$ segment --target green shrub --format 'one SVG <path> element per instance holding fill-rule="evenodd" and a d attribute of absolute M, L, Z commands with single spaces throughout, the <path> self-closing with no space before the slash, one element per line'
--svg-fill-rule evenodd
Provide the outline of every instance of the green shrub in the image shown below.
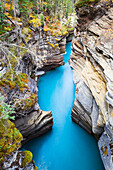
<path fill-rule="evenodd" d="M 4 97 L 3 95 L 2 97 L 0 93 L 0 114 L 1 119 L 10 119 L 14 120 L 15 118 L 15 116 L 12 116 L 10 115 L 15 113 L 14 108 L 10 105 L 8 105 L 8 104 L 4 102 Z"/>
<path fill-rule="evenodd" d="M 40 17 L 41 23 L 43 26 L 44 22 L 44 16 L 41 12 Z"/>

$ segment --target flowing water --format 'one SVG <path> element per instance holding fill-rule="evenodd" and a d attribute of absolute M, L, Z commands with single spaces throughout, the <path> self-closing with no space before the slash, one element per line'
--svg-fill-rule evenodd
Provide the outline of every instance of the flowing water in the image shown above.
<path fill-rule="evenodd" d="M 39 104 L 41 109 L 47 111 L 51 110 L 53 114 L 53 118 L 54 122 L 52 131 L 51 131 L 40 137 L 32 140 L 23 147 L 24 149 L 32 151 L 34 158 L 35 164 L 38 166 L 39 170 L 104 170 L 104 168 L 100 156 L 98 148 L 96 139 L 85 131 L 79 126 L 72 122 L 71 117 L 71 112 L 74 100 L 75 88 L 73 81 L 73 75 L 72 70 L 68 64 L 68 60 L 70 56 L 71 50 L 71 43 L 68 43 L 66 47 L 67 54 L 64 55 L 66 64 L 52 71 L 50 71 L 44 75 L 39 79 L 38 85 L 39 93 L 38 91 Z"/>

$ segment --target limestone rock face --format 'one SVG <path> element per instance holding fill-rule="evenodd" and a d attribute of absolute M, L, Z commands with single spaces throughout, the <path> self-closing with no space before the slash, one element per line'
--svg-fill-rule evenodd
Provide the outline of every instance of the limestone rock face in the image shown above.
<path fill-rule="evenodd" d="M 39 109 L 40 110 L 34 110 L 27 115 L 27 116 L 19 118 L 14 121 L 15 125 L 19 130 L 22 134 L 24 138 L 23 139 L 22 143 L 26 143 L 29 140 L 35 137 L 38 137 L 43 134 L 52 129 L 53 121 L 52 115 L 51 111 L 43 111 Z"/>
<path fill-rule="evenodd" d="M 25 73 L 31 75 L 34 70 L 36 74 L 38 70 L 39 71 L 48 71 L 54 69 L 59 66 L 64 65 L 64 57 L 60 54 L 65 52 L 66 39 L 66 35 L 62 36 L 57 36 L 52 33 L 54 32 L 49 31 L 45 31 L 41 28 L 40 32 L 36 31 L 35 30 L 34 35 L 28 43 L 28 45 L 36 55 L 33 59 L 31 56 L 32 55 L 28 53 L 24 55 L 22 59 L 21 66 L 20 70 Z"/>
<path fill-rule="evenodd" d="M 61 55 L 66 52 L 65 48 L 66 42 L 70 42 L 72 40 L 73 32 L 74 31 L 69 31 L 68 34 L 64 35 L 54 35 L 52 32 L 48 31 L 44 31 L 41 27 L 40 33 L 37 31 L 34 32 L 34 36 L 28 41 L 28 45 L 33 52 L 34 53 L 36 53 L 36 56 L 33 58 L 30 53 L 26 53 L 23 57 L 20 66 L 20 71 L 25 73 L 31 76 L 33 72 L 37 75 L 37 72 L 42 71 L 48 71 L 56 68 L 60 66 L 64 65 L 64 57 Z"/>
<path fill-rule="evenodd" d="M 59 36 L 55 38 L 51 36 L 47 37 L 49 36 L 45 35 L 48 40 L 49 38 L 50 42 L 50 43 L 46 45 L 42 45 L 42 47 L 41 52 L 39 49 L 38 52 L 39 56 L 41 55 L 43 59 L 43 64 L 41 68 L 37 68 L 37 70 L 39 70 L 48 71 L 56 68 L 60 66 L 64 65 L 64 57 L 61 55 L 66 52 L 65 48 L 66 44 L 66 42 L 70 42 L 72 40 L 73 32 L 74 31 L 70 31 L 68 34 L 61 36 Z M 44 39 L 43 42 L 44 44 Z M 52 45 L 54 46 L 51 46 Z"/>
<path fill-rule="evenodd" d="M 85 129 L 90 133 L 92 133 L 97 137 L 101 136 L 99 143 L 99 147 L 102 159 L 106 170 L 110 170 L 113 169 L 112 151 L 113 139 L 113 5 L 112 1 L 107 2 L 105 1 L 100 1 L 99 3 L 93 4 L 89 7 L 87 5 L 83 7 L 75 9 L 78 17 L 77 21 L 77 25 L 75 29 L 72 44 L 72 50 L 70 60 L 70 64 L 73 69 L 73 76 L 76 87 L 75 99 L 71 115 L 73 120 Z"/>
<path fill-rule="evenodd" d="M 36 69 L 39 70 L 48 71 L 56 68 L 60 66 L 64 65 L 64 60 L 63 62 L 64 58 L 61 54 L 57 55 L 51 55 L 46 57 L 46 62 L 44 62 L 44 66 L 40 69 Z M 65 50 L 65 47 L 64 48 Z"/>

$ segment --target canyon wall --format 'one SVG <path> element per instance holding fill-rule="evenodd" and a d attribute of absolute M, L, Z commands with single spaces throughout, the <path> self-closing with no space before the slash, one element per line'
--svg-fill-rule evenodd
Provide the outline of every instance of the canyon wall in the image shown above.
<path fill-rule="evenodd" d="M 72 49 L 71 56 L 69 61 L 71 66 L 73 69 L 73 76 L 76 87 L 75 99 L 71 115 L 73 121 L 78 124 L 88 132 L 94 136 L 99 139 L 98 144 L 101 156 L 106 170 L 113 170 L 113 1 L 108 1 L 90 2 L 81 5 L 81 1 L 77 1 L 76 6 L 77 19 L 77 23 L 76 27 L 74 31 L 74 35 L 72 43 Z"/>
<path fill-rule="evenodd" d="M 4 65 L 3 69 L 1 66 L 0 75 L 0 89 L 1 93 L 5 98 L 5 102 L 8 103 L 12 104 L 16 111 L 15 118 L 14 122 L 17 129 L 22 133 L 23 137 L 23 143 L 24 143 L 31 139 L 35 137 L 37 137 L 45 133 L 49 130 L 52 129 L 53 121 L 52 115 L 51 111 L 42 111 L 39 106 L 38 103 L 38 94 L 37 82 L 39 77 L 47 71 L 54 69 L 64 64 L 64 57 L 60 54 L 65 53 L 66 38 L 67 36 L 69 40 L 70 34 L 72 37 L 72 32 L 62 36 L 58 35 L 57 36 L 51 31 L 44 30 L 41 26 L 40 29 L 40 33 L 39 30 L 34 31 L 33 35 L 27 43 L 27 47 L 28 45 L 31 51 L 32 49 L 32 53 L 25 53 L 20 62 L 19 69 L 19 73 L 17 74 L 14 73 L 13 77 L 11 77 L 11 73 L 6 70 L 8 70 L 7 66 L 7 62 L 2 64 Z M 10 34 L 12 35 L 9 38 L 12 42 L 16 34 Z M 2 59 L 3 55 L 2 51 L 0 57 Z M 32 56 L 35 52 L 36 55 Z"/>
<path fill-rule="evenodd" d="M 24 109 L 22 109 L 22 105 L 18 110 L 16 108 L 16 119 L 14 122 L 17 129 L 19 129 L 23 136 L 23 143 L 35 137 L 37 137 L 45 133 L 49 130 L 52 129 L 53 121 L 52 115 L 51 111 L 42 111 L 39 106 L 38 103 L 38 87 L 37 89 L 38 84 L 38 80 L 39 76 L 40 76 L 46 73 L 46 72 L 56 68 L 62 65 L 64 65 L 64 58 L 61 53 L 65 53 L 66 38 L 73 34 L 72 33 L 72 32 L 62 36 L 53 36 L 53 33 L 51 32 L 41 30 L 40 34 L 36 31 L 34 35 L 29 43 L 32 43 L 32 50 L 37 51 L 37 57 L 32 60 L 32 58 L 28 53 L 23 56 L 21 63 L 21 68 L 22 73 L 24 73 L 30 76 L 28 79 L 28 85 L 29 93 L 27 90 L 23 95 L 21 91 L 19 99 L 20 100 L 24 99 L 22 98 L 28 99 L 26 98 L 30 97 L 30 99 L 34 101 L 30 106 L 30 103 L 26 103 Z M 33 99 L 31 94 L 35 94 L 35 95 L 34 99 Z"/>
<path fill-rule="evenodd" d="M 8 104 L 12 105 L 16 113 L 14 114 L 15 118 L 14 123 L 13 123 L 8 120 L 0 120 L 0 137 L 1 135 L 0 144 L 0 169 L 23 169 L 35 170 L 39 169 L 35 166 L 33 159 L 33 154 L 29 151 L 18 151 L 21 146 L 21 140 L 23 145 L 25 143 L 29 140 L 35 138 L 33 137 L 38 137 L 43 134 L 52 129 L 53 121 L 52 115 L 51 111 L 45 111 L 41 110 L 38 104 L 38 92 L 37 83 L 38 77 L 45 73 L 45 72 L 55 68 L 64 64 L 64 57 L 60 54 L 65 52 L 66 36 L 70 35 L 59 36 L 55 39 L 51 34 L 47 32 L 43 33 L 43 29 L 40 33 L 40 36 L 36 31 L 34 37 L 31 37 L 30 46 L 33 52 L 37 51 L 37 55 L 33 58 L 30 53 L 25 53 L 20 63 L 18 75 L 15 71 L 12 76 L 7 67 L 7 61 L 4 61 L 0 68 L 0 91 L 4 98 L 4 102 L 8 103 Z M 0 58 L 2 62 L 3 54 L 0 50 Z M 15 59 L 12 63 L 12 66 L 15 67 Z M 8 38 L 14 39 L 14 35 L 12 35 Z M 41 40 L 39 42 L 39 36 Z M 44 34 L 49 34 L 47 35 Z"/>

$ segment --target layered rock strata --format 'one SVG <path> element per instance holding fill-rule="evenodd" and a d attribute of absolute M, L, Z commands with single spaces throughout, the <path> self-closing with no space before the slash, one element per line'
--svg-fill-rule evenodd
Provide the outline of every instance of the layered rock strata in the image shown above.
<path fill-rule="evenodd" d="M 32 48 L 37 51 L 37 56 L 39 59 L 41 55 L 41 62 L 39 66 L 37 62 L 39 60 L 35 59 L 37 61 L 33 61 L 36 64 L 32 64 L 32 60 L 32 58 L 30 54 L 26 54 L 22 59 L 21 66 L 22 72 L 23 72 L 31 76 L 34 72 L 35 69 L 35 72 L 34 77 L 38 76 L 38 77 L 45 73 L 45 72 L 56 68 L 64 64 L 64 57 L 60 54 L 65 52 L 66 38 L 71 39 L 73 32 L 69 33 L 68 34 L 68 35 L 63 36 L 59 36 L 55 39 L 50 32 L 44 33 L 44 32 L 40 34 L 41 44 L 37 41 L 36 41 L 38 36 L 39 39 L 39 34 L 35 34 L 34 40 L 33 38 L 31 42 L 34 44 Z M 48 111 L 48 112 L 40 110 L 40 108 L 36 100 L 34 104 L 30 107 L 26 107 L 26 110 L 16 110 L 16 119 L 14 122 L 16 126 L 20 131 L 23 135 L 24 139 L 23 143 L 35 137 L 37 137 L 43 134 L 49 130 L 52 129 L 53 121 L 52 115 L 51 111 Z M 33 79 L 29 78 L 28 84 L 30 91 L 30 93 L 37 94 L 38 90 L 37 85 Z M 49 39 L 49 44 L 44 38 Z M 56 41 L 58 43 L 58 47 L 57 45 L 55 46 Z M 40 45 L 37 50 L 38 43 Z M 25 93 L 21 96 L 24 97 Z M 13 93 L 12 91 L 11 94 Z"/>
<path fill-rule="evenodd" d="M 1 79 L 0 84 L 1 87 L 0 88 L 2 95 L 4 95 L 5 99 L 5 102 L 8 103 L 13 104 L 13 106 L 16 112 L 14 122 L 17 129 L 22 133 L 23 137 L 23 142 L 25 142 L 35 137 L 37 137 L 45 133 L 52 128 L 53 122 L 52 113 L 48 111 L 42 111 L 37 103 L 38 99 L 37 93 L 38 93 L 37 83 L 26 74 L 25 73 L 21 73 L 17 75 L 16 74 L 13 81 L 10 80 L 10 75 L 5 74 Z"/>
<path fill-rule="evenodd" d="M 34 110 L 30 113 L 28 114 L 24 117 L 19 118 L 14 121 L 15 125 L 19 130 L 22 134 L 24 138 L 22 142 L 23 144 L 27 142 L 27 141 L 36 137 L 38 137 L 50 130 L 52 129 L 53 121 L 52 115 L 51 111 L 44 111 L 40 110 L 40 108 L 37 109 L 39 110 Z"/>
<path fill-rule="evenodd" d="M 46 32 L 46 31 L 40 33 L 40 39 L 38 33 L 35 33 L 35 35 L 31 42 L 28 43 L 33 43 L 32 49 L 37 52 L 37 58 L 35 58 L 33 62 L 32 59 L 31 55 L 27 53 L 23 57 L 21 62 L 21 66 L 20 70 L 24 73 L 36 79 L 37 81 L 36 77 L 38 77 L 42 75 L 47 71 L 54 69 L 64 64 L 64 57 L 60 54 L 65 52 L 66 39 L 66 35 L 64 36 L 59 36 L 55 38 L 52 34 L 51 32 Z M 24 139 L 23 143 L 35 137 L 37 137 L 45 133 L 49 130 L 52 129 L 53 121 L 52 115 L 51 111 L 48 111 L 48 112 L 40 110 L 40 108 L 37 102 L 34 97 L 34 103 L 29 107 L 25 106 L 27 107 L 23 109 L 22 108 L 16 109 L 16 119 L 14 122 L 16 126 L 20 131 L 22 134 Z M 37 95 L 38 90 L 37 85 L 34 80 L 29 77 L 28 86 L 29 89 L 31 94 L 33 94 Z M 19 92 L 19 96 L 21 94 L 20 100 L 29 96 L 31 95 L 26 94 L 26 92 L 23 94 Z M 14 89 L 13 91 L 8 94 L 13 94 Z M 26 104 L 30 106 L 30 103 Z M 39 60 L 38 60 L 40 57 L 40 63 Z M 69 38 L 69 33 L 68 36 Z M 17 90 L 16 88 L 15 91 Z"/>
<path fill-rule="evenodd" d="M 38 71 L 43 71 L 45 72 L 56 68 L 62 65 L 64 65 L 64 57 L 60 54 L 65 52 L 66 38 L 66 36 L 62 37 L 56 37 L 56 39 L 53 35 L 52 37 L 52 33 L 47 31 L 43 32 L 43 29 L 40 33 L 40 34 L 36 32 L 34 33 L 34 37 L 32 37 L 32 38 L 28 43 L 30 47 L 30 48 L 36 55 L 35 57 L 31 57 L 33 56 L 29 53 L 26 53 L 23 57 L 20 66 L 20 71 L 25 73 L 31 76 L 33 72 L 36 75 Z"/>
<path fill-rule="evenodd" d="M 73 121 L 74 121 L 90 133 L 92 133 L 97 137 L 101 136 L 99 140 L 99 147 L 102 159 L 106 170 L 110 170 L 113 169 L 113 158 L 112 160 L 113 154 L 112 150 L 113 144 L 113 77 L 113 33 L 113 5 L 112 1 L 101 1 L 97 3 L 93 3 L 90 5 L 86 5 L 82 7 L 76 9 L 78 18 L 76 27 L 74 33 L 72 44 L 72 50 L 70 60 L 70 64 L 73 69 L 73 76 L 76 87 L 75 99 L 71 115 Z"/>
<path fill-rule="evenodd" d="M 46 72 L 47 71 L 54 69 L 60 66 L 64 65 L 64 58 L 61 54 L 66 52 L 65 48 L 66 44 L 66 42 L 68 42 L 72 40 L 73 31 L 71 31 L 67 34 L 62 36 L 54 35 L 49 31 L 43 31 L 43 29 L 40 33 L 36 31 L 34 34 L 34 35 L 28 43 L 28 44 L 33 51 L 36 52 L 37 56 L 36 57 L 32 59 L 32 57 L 30 53 L 27 53 L 23 56 L 20 67 L 21 72 L 23 72 L 31 76 L 31 75 L 34 71 L 36 77 L 37 73 L 37 72 L 42 71 Z"/>
<path fill-rule="evenodd" d="M 66 38 L 66 37 L 70 38 L 70 33 L 67 34 L 62 36 L 60 35 L 55 35 L 52 31 L 51 29 L 50 31 L 44 30 L 41 26 L 38 31 L 37 29 L 33 31 L 33 35 L 30 39 L 26 44 L 26 45 L 30 50 L 29 49 L 30 52 L 25 53 L 22 58 L 20 62 L 19 68 L 19 72 L 18 76 L 14 75 L 11 78 L 11 74 L 8 71 L 7 66 L 7 62 L 2 64 L 5 66 L 3 67 L 0 62 L 0 79 L 1 77 L 0 85 L 0 89 L 1 93 L 5 96 L 5 101 L 14 105 L 16 113 L 15 120 L 14 122 L 17 128 L 19 129 L 23 136 L 24 142 L 35 137 L 37 137 L 43 134 L 52 128 L 53 122 L 52 114 L 53 113 L 40 110 L 40 108 L 37 102 L 38 100 L 37 91 L 38 93 L 37 83 L 35 80 L 37 81 L 37 77 L 38 77 L 45 73 L 45 72 L 60 66 L 64 64 L 64 57 L 60 54 L 65 52 Z M 13 40 L 16 35 L 15 34 L 11 34 L 9 38 Z M 3 54 L 4 53 L 0 51 L 0 56 L 2 62 Z M 15 65 L 12 66 L 15 67 Z"/>

